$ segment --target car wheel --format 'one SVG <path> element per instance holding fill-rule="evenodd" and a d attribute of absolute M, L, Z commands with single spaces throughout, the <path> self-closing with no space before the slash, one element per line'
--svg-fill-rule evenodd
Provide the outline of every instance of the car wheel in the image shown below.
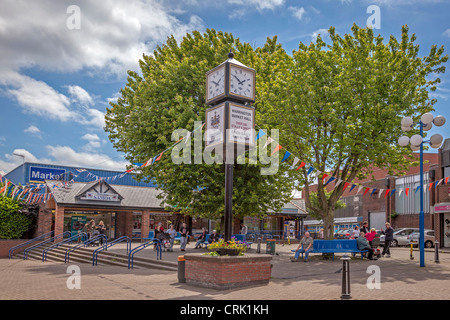
<path fill-rule="evenodd" d="M 424 245 L 425 245 L 426 248 L 433 248 L 433 243 L 430 241 L 426 241 Z"/>
<path fill-rule="evenodd" d="M 398 241 L 396 240 L 392 240 L 390 244 L 391 247 L 397 247 L 398 245 Z"/>

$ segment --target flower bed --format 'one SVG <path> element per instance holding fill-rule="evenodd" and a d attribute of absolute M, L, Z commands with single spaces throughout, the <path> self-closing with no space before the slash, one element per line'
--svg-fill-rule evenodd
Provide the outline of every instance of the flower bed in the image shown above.
<path fill-rule="evenodd" d="M 222 290 L 247 286 L 256 285 L 263 285 L 268 284 L 271 276 L 271 256 L 262 254 L 252 254 L 233 256 L 228 255 L 218 256 L 204 255 L 205 254 L 187 254 L 184 256 L 185 262 L 185 275 L 186 283 L 192 285 Z"/>

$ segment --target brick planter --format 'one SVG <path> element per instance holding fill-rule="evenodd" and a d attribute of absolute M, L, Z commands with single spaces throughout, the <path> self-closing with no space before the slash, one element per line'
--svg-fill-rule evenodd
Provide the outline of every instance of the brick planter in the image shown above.
<path fill-rule="evenodd" d="M 253 254 L 247 254 L 244 256 L 213 256 L 198 254 L 185 254 L 185 274 L 186 284 L 223 290 L 240 287 L 255 285 L 261 285 L 268 284 L 271 276 L 271 263 L 272 257 L 267 255 Z"/>

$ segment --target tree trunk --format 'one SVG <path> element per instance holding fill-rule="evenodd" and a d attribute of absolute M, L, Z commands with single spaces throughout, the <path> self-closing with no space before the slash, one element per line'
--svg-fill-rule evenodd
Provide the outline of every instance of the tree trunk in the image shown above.
<path fill-rule="evenodd" d="M 334 221 L 334 211 L 330 210 L 327 211 L 329 212 L 325 212 L 323 216 L 324 235 L 324 239 L 329 240 L 333 239 L 334 237 L 334 227 L 333 229 Z"/>

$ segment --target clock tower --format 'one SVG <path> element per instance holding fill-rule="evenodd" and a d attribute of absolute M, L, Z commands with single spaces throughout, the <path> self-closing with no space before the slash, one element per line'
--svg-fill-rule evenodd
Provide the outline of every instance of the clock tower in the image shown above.
<path fill-rule="evenodd" d="M 254 130 L 255 120 L 255 109 L 251 105 L 255 100 L 255 92 L 256 74 L 255 70 L 246 66 L 234 59 L 234 55 L 231 51 L 228 55 L 228 59 L 218 66 L 212 69 L 206 73 L 206 104 L 210 106 L 206 111 L 206 122 L 205 147 L 210 147 L 220 145 L 224 146 L 224 159 L 228 159 L 225 163 L 225 208 L 224 217 L 225 241 L 230 241 L 232 233 L 232 204 L 233 182 L 233 170 L 234 164 L 229 162 L 229 155 L 225 155 L 227 153 L 233 152 L 233 157 L 236 157 L 237 145 L 244 145 L 243 150 L 253 147 L 255 144 Z"/>

